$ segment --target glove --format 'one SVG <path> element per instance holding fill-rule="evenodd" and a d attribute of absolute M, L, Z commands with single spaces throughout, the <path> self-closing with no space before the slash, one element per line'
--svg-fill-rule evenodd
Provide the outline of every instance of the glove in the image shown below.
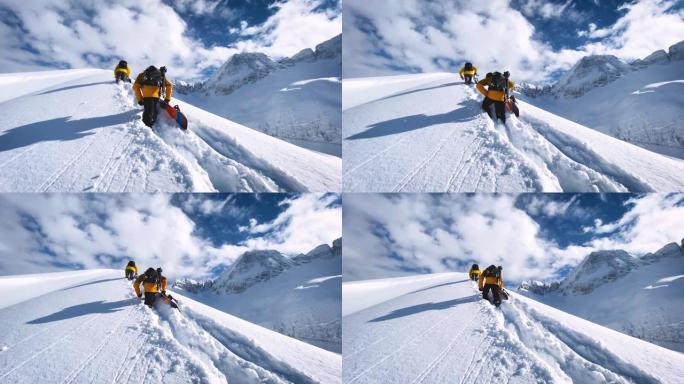
<path fill-rule="evenodd" d="M 143 106 L 143 101 L 141 100 L 139 100 L 138 103 L 139 106 Z"/>
<path fill-rule="evenodd" d="M 168 104 L 170 104 L 170 99 L 164 99 L 164 101 Z"/>
<path fill-rule="evenodd" d="M 161 292 L 163 296 L 166 296 L 166 291 L 164 290 Z"/>
<path fill-rule="evenodd" d="M 479 288 L 478 287 L 479 291 L 483 291 L 483 288 Z"/>
<path fill-rule="evenodd" d="M 142 298 L 142 294 L 138 294 L 137 296 L 138 298 Z"/>

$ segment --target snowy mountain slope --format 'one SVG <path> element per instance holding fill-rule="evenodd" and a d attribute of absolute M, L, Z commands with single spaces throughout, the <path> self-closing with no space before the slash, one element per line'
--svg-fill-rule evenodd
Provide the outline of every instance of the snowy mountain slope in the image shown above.
<path fill-rule="evenodd" d="M 207 305 L 284 334 L 335 352 L 341 352 L 341 269 L 342 265 L 341 240 L 336 240 L 332 246 L 322 245 L 307 253 L 293 258 L 289 258 L 275 251 L 253 251 L 244 254 L 225 272 L 215 280 L 204 282 L 178 281 L 175 286 L 188 296 Z"/>
<path fill-rule="evenodd" d="M 551 90 L 554 95 L 569 98 L 575 98 L 583 95 L 591 89 L 603 86 L 630 72 L 631 67 L 616 57 L 611 55 L 594 55 L 583 57 L 568 71 L 561 77 Z"/>
<path fill-rule="evenodd" d="M 600 133 L 522 102 L 520 120 L 510 115 L 506 124 L 495 123 L 485 115 L 480 106 L 482 96 L 471 86 L 467 86 L 453 74 L 423 74 L 353 80 L 350 87 L 345 86 L 344 135 L 343 187 L 345 191 L 481 192 L 564 191 L 568 192 L 671 191 L 684 189 L 684 162 L 666 157 Z"/>
<path fill-rule="evenodd" d="M 153 131 L 140 122 L 141 108 L 135 104 L 129 84 L 118 86 L 112 82 L 110 70 L 70 70 L 0 75 L 0 93 L 6 101 L 0 104 L 0 185 L 2 191 L 70 192 L 127 191 L 322 191 L 339 190 L 340 158 L 306 150 L 231 122 L 182 102 L 177 102 L 190 119 L 190 130 L 184 134 L 164 114 Z M 37 81 L 44 85 L 38 89 Z"/>
<path fill-rule="evenodd" d="M 611 82 L 598 87 L 587 89 L 581 97 L 571 98 L 562 97 L 558 98 L 548 94 L 533 98 L 524 98 L 529 102 L 541 108 L 591 128 L 623 140 L 642 145 L 654 145 L 684 149 L 684 91 L 684 60 L 661 60 L 634 66 L 635 70 L 625 72 Z"/>
<path fill-rule="evenodd" d="M 617 332 L 515 294 L 497 310 L 482 299 L 476 287 L 464 273 L 437 274 L 433 280 L 418 275 L 412 291 L 359 310 L 343 318 L 343 382 L 350 383 L 395 382 L 410 383 L 474 383 L 492 379 L 518 383 L 578 383 L 601 382 L 624 383 L 678 383 L 684 371 L 684 355 Z M 391 285 L 390 278 L 382 284 L 374 286 L 373 281 L 342 284 L 346 307 L 348 284 L 366 284 L 365 296 L 384 296 Z M 405 277 L 402 286 L 411 285 Z"/>
<path fill-rule="evenodd" d="M 100 270 L 60 273 L 61 279 L 71 275 L 72 283 L 65 286 L 52 286 L 52 291 L 0 309 L 0 323 L 4 327 L 0 339 L 0 382 L 34 382 L 117 383 L 140 382 L 163 383 L 224 383 L 228 382 L 245 383 L 340 383 L 340 356 L 251 324 L 181 296 L 182 313 L 162 304 L 154 309 L 147 308 L 135 297 L 129 282 L 123 279 L 121 271 Z M 26 279 L 23 275 L 0 279 L 4 298 L 18 288 L 4 282 L 8 279 L 18 282 Z M 44 284 L 29 276 L 30 281 L 20 283 L 23 288 L 30 289 Z M 44 274 L 48 282 L 53 274 Z"/>
<path fill-rule="evenodd" d="M 682 293 L 684 286 L 684 252 L 677 244 L 671 243 L 654 253 L 641 257 L 635 257 L 621 250 L 595 252 L 588 256 L 561 282 L 552 286 L 540 285 L 532 289 L 522 289 L 524 294 L 536 300 L 591 321 L 619 331 L 680 352 L 684 351 L 684 313 L 681 309 L 684 305 L 684 297 Z"/>
<path fill-rule="evenodd" d="M 243 53 L 235 55 L 203 83 L 190 87 L 180 87 L 178 91 L 184 93 L 183 99 L 204 109 L 264 133 L 300 144 L 302 140 L 317 143 L 327 143 L 330 148 L 336 144 L 336 153 L 341 157 L 341 115 L 340 111 L 341 97 L 341 35 L 317 46 L 315 50 L 307 49 L 292 57 L 277 62 L 261 53 Z"/>

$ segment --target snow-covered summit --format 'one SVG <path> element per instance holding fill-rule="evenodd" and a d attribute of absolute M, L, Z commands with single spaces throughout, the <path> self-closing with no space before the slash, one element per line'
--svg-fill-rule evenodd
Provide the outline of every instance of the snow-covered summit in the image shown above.
<path fill-rule="evenodd" d="M 669 58 L 674 61 L 677 60 L 684 60 L 684 41 L 675 44 L 669 47 Z"/>
<path fill-rule="evenodd" d="M 625 275 L 638 266 L 638 260 L 628 253 L 622 250 L 594 251 L 584 259 L 560 284 L 559 289 L 565 294 L 586 294 L 590 293 L 597 287 L 606 283 L 611 282 Z"/>
<path fill-rule="evenodd" d="M 286 269 L 290 268 L 294 263 L 291 259 L 277 251 L 271 250 L 257 250 L 246 252 L 235 261 L 227 271 L 214 281 L 214 289 L 229 293 L 240 293 L 257 283 L 266 281 L 280 274 Z"/>
<path fill-rule="evenodd" d="M 552 92 L 556 95 L 565 97 L 574 98 L 580 97 L 590 90 L 607 84 L 627 73 L 631 70 L 630 66 L 615 56 L 609 55 L 593 55 L 584 57 L 577 62 L 568 72 L 564 74 L 552 88 Z"/>
<path fill-rule="evenodd" d="M 239 53 L 234 55 L 225 63 L 206 81 L 201 84 L 201 88 L 205 93 L 226 94 L 232 93 L 236 89 L 244 85 L 253 83 L 265 77 L 280 66 L 273 60 L 265 54 L 261 53 Z"/>

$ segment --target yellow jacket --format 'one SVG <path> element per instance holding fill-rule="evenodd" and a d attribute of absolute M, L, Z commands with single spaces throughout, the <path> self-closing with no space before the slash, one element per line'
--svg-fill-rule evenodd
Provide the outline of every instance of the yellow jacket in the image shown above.
<path fill-rule="evenodd" d="M 480 93 L 481 93 L 486 97 L 492 100 L 499 101 L 504 101 L 506 94 L 504 91 L 494 90 L 486 90 L 483 86 L 490 86 L 491 80 L 486 78 L 479 81 L 476 85 L 476 87 Z M 515 86 L 514 82 L 509 79 L 507 85 L 509 90 L 512 90 Z"/>
<path fill-rule="evenodd" d="M 137 274 L 138 271 L 137 266 L 128 266 L 124 269 L 127 270 L 131 270 L 135 273 Z"/>
<path fill-rule="evenodd" d="M 471 276 L 474 276 L 472 275 L 479 276 L 481 275 L 481 271 L 479 269 L 475 269 L 471 268 L 469 271 L 469 276 L 473 277 Z"/>
<path fill-rule="evenodd" d="M 130 67 L 122 68 L 121 68 L 117 66 L 114 70 L 114 74 L 115 78 L 118 72 L 122 72 L 125 73 L 126 77 L 129 78 L 130 76 Z"/>
<path fill-rule="evenodd" d="M 460 69 L 459 74 L 460 76 L 467 75 L 471 76 L 477 74 L 477 69 L 474 65 L 471 70 L 467 70 L 466 71 L 465 66 Z"/>
<path fill-rule="evenodd" d="M 490 275 L 485 276 L 485 274 L 480 274 L 480 276 L 478 282 L 478 286 L 481 290 L 483 288 L 485 284 L 491 284 L 498 285 L 502 289 L 504 285 L 504 281 L 502 276 L 498 278 L 494 276 L 488 276 Z"/>
<path fill-rule="evenodd" d="M 138 278 L 134 281 L 133 285 L 137 296 L 141 296 L 142 294 L 140 289 L 140 285 L 143 285 L 144 292 L 156 293 L 162 291 L 166 291 L 167 281 L 166 277 L 162 276 L 161 279 L 161 287 L 159 287 L 157 283 L 152 283 L 144 282 L 145 274 L 138 276 Z"/>
<path fill-rule="evenodd" d="M 148 85 L 143 85 L 142 83 L 144 76 L 144 72 L 141 72 L 137 77 L 133 85 L 133 91 L 137 101 L 140 102 L 144 98 L 159 98 L 161 97 L 160 93 L 161 91 L 160 87 Z M 165 90 L 164 101 L 170 102 L 172 94 L 172 84 L 164 77 L 165 86 Z"/>

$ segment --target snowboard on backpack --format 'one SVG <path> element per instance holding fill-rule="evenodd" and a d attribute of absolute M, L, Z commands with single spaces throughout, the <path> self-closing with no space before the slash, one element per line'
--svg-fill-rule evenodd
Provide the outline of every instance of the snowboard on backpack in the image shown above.
<path fill-rule="evenodd" d="M 179 105 L 172 106 L 164 101 L 160 101 L 160 105 L 175 122 L 179 125 L 182 130 L 187 130 L 188 125 L 188 121 L 186 117 L 180 110 Z"/>

